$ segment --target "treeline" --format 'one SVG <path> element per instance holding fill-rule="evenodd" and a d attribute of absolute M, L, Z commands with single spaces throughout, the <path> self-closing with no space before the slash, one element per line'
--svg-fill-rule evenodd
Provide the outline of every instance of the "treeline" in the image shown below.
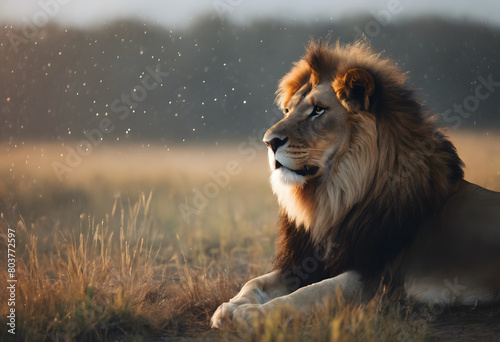
<path fill-rule="evenodd" d="M 374 48 L 393 58 L 410 76 L 411 81 L 432 114 L 445 112 L 443 124 L 455 127 L 476 127 L 487 129 L 500 126 L 500 88 L 493 83 L 500 81 L 500 62 L 498 56 L 500 45 L 500 29 L 475 23 L 459 21 L 451 22 L 436 18 L 420 18 L 402 21 L 379 22 L 373 17 L 367 17 L 306 24 L 293 21 L 258 21 L 244 26 L 210 17 L 199 18 L 198 24 L 188 28 L 171 30 L 147 23 L 120 21 L 101 27 L 89 29 L 65 29 L 52 24 L 30 31 L 25 27 L 3 27 L 0 32 L 0 105 L 1 111 L 0 140 L 18 142 L 35 139 L 54 140 L 82 139 L 85 135 L 105 141 L 141 140 L 156 143 L 170 144 L 210 140 L 220 142 L 246 138 L 268 125 L 270 117 L 275 115 L 274 94 L 278 80 L 304 52 L 304 47 L 310 39 L 329 36 L 332 41 L 351 42 L 364 31 Z M 487 98 L 477 96 L 477 87 L 489 79 L 493 82 Z"/>

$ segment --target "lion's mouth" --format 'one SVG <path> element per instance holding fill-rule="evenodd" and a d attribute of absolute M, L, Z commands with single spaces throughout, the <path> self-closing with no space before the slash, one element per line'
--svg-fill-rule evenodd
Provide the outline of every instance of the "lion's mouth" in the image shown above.
<path fill-rule="evenodd" d="M 278 161 L 276 159 L 275 164 L 275 169 L 278 169 L 282 168 L 288 170 L 297 174 L 297 175 L 304 176 L 312 176 L 316 174 L 318 172 L 319 168 L 318 166 L 308 166 L 306 165 L 297 170 L 290 169 L 284 166 Z"/>

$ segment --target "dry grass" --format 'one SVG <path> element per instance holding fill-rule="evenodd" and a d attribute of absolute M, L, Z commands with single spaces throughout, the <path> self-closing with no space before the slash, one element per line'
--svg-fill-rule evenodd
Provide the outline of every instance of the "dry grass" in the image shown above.
<path fill-rule="evenodd" d="M 244 331 L 213 332 L 209 328 L 209 317 L 219 304 L 233 296 L 244 281 L 268 270 L 273 252 L 274 226 L 277 208 L 268 185 L 265 149 L 257 150 L 255 158 L 238 154 L 235 147 L 214 147 L 201 149 L 190 147 L 167 149 L 156 147 L 99 147 L 60 184 L 50 166 L 65 151 L 59 146 L 20 146 L 3 146 L 0 155 L 1 226 L 0 257 L 5 260 L 5 234 L 8 227 L 16 229 L 17 279 L 17 339 L 24 341 L 51 340 L 55 341 L 104 340 L 139 340 L 153 337 L 212 340 L 254 340 L 277 341 L 328 340 L 351 341 L 420 340 L 434 336 L 438 340 L 447 327 L 442 318 L 429 325 L 429 319 L 415 314 L 415 310 L 386 297 L 383 291 L 367 303 L 347 302 L 335 297 L 329 306 L 308 317 L 294 317 L 292 321 L 284 320 L 279 312 L 249 334 Z M 468 179 L 491 189 L 500 190 L 500 135 L 460 133 L 453 137 L 467 166 L 466 173 Z M 191 216 L 188 223 L 180 214 L 178 207 L 180 203 L 193 203 L 193 188 L 200 189 L 213 180 L 208 173 L 224 170 L 230 160 L 237 161 L 242 168 L 198 214 Z M 0 315 L 7 315 L 7 291 L 0 291 Z M 0 288 L 6 288 L 6 267 L 1 266 Z M 2 328 L 0 338 L 6 337 L 6 329 Z"/>
<path fill-rule="evenodd" d="M 18 245 L 17 276 L 18 284 L 16 301 L 18 339 L 28 341 L 49 340 L 105 340 L 114 336 L 138 337 L 150 334 L 193 332 L 207 329 L 209 316 L 220 302 L 228 299 L 228 295 L 237 290 L 237 279 L 229 281 L 216 266 L 201 268 L 189 263 L 181 247 L 177 252 L 170 248 L 170 253 L 164 253 L 148 212 L 152 197 L 142 195 L 134 205 L 123 206 L 119 197 L 116 201 L 111 214 L 100 222 L 89 216 L 80 216 L 81 226 L 69 235 L 59 232 L 59 236 L 45 253 L 39 250 L 38 227 L 34 223 L 29 229 L 22 218 L 13 228 L 6 220 L 2 220 L 2 234 L 7 227 L 15 229 L 17 241 L 25 244 L 24 248 Z M 6 294 L 5 290 L 0 295 L 2 316 L 8 312 Z M 3 269 L 1 288 L 6 288 L 6 275 Z"/>

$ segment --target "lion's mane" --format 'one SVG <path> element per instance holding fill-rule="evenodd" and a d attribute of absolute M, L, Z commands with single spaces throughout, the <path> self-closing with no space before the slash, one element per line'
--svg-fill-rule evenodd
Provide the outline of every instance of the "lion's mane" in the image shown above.
<path fill-rule="evenodd" d="M 293 191 L 294 198 L 315 220 L 314 228 L 309 229 L 291 218 L 283 207 L 280 212 L 280 226 L 274 268 L 289 276 L 289 286 L 295 288 L 335 276 L 347 270 L 355 269 L 368 277 L 384 271 L 389 261 L 395 258 L 414 238 L 421 223 L 439 211 L 463 178 L 463 165 L 453 145 L 433 124 L 412 90 L 406 83 L 406 78 L 393 61 L 373 52 L 369 46 L 362 42 L 344 46 L 313 42 L 308 48 L 306 54 L 281 81 L 277 93 L 277 103 L 284 108 L 296 91 L 307 84 L 312 88 L 325 81 L 331 82 L 333 92 L 344 106 L 350 109 L 342 77 L 349 69 L 358 68 L 366 70 L 373 78 L 375 86 L 369 100 L 369 108 L 363 111 L 348 111 L 347 131 L 349 137 L 331 162 L 330 171 Z"/>

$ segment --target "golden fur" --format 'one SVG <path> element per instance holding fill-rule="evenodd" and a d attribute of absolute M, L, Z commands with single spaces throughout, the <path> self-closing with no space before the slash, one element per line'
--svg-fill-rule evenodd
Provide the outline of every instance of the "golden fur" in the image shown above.
<path fill-rule="evenodd" d="M 272 187 L 280 205 L 280 226 L 273 272 L 249 281 L 235 298 L 221 305 L 212 318 L 212 327 L 220 327 L 225 318 L 232 318 L 232 322 L 251 321 L 256 312 L 267 313 L 287 304 L 306 312 L 339 289 L 348 297 L 359 291 L 372 294 L 382 280 L 425 303 L 469 304 L 500 299 L 500 277 L 493 271 L 500 261 L 500 195 L 467 182 L 463 178 L 463 165 L 452 143 L 435 127 L 406 83 L 406 77 L 391 60 L 374 53 L 368 45 L 362 42 L 344 46 L 312 42 L 304 56 L 279 83 L 276 101 L 284 113 L 284 118 L 266 132 L 263 140 L 268 144 Z M 458 281 L 453 293 L 443 285 L 454 284 Z"/>
<path fill-rule="evenodd" d="M 320 171 L 312 177 L 305 177 L 302 184 L 289 184 L 273 172 L 272 184 L 287 222 L 310 233 L 313 245 L 326 238 L 338 245 L 330 263 L 328 275 L 333 276 L 356 264 L 367 261 L 365 268 L 380 268 L 369 261 L 380 252 L 389 254 L 388 259 L 410 242 L 423 218 L 444 203 L 456 189 L 463 176 L 462 165 L 453 146 L 432 124 L 425 116 L 421 105 L 405 85 L 406 78 L 389 59 L 382 58 L 362 42 L 343 47 L 312 43 L 306 54 L 281 81 L 277 93 L 277 101 L 287 116 L 267 132 L 266 137 L 287 136 L 290 146 L 297 146 L 293 153 L 302 157 L 310 151 L 325 151 L 293 163 L 298 170 L 306 164 L 318 166 Z M 320 117 L 322 126 L 309 129 L 302 114 L 295 121 L 291 115 L 304 100 L 322 100 L 330 109 Z M 276 267 L 283 270 L 289 269 L 299 262 L 300 256 L 291 254 L 293 236 L 286 232 L 279 239 Z M 387 241 L 392 236 L 399 236 L 399 246 Z M 356 255 L 360 249 L 365 250 L 365 258 Z M 327 115 L 336 117 L 332 126 Z M 271 164 L 274 158 L 270 152 Z"/>

